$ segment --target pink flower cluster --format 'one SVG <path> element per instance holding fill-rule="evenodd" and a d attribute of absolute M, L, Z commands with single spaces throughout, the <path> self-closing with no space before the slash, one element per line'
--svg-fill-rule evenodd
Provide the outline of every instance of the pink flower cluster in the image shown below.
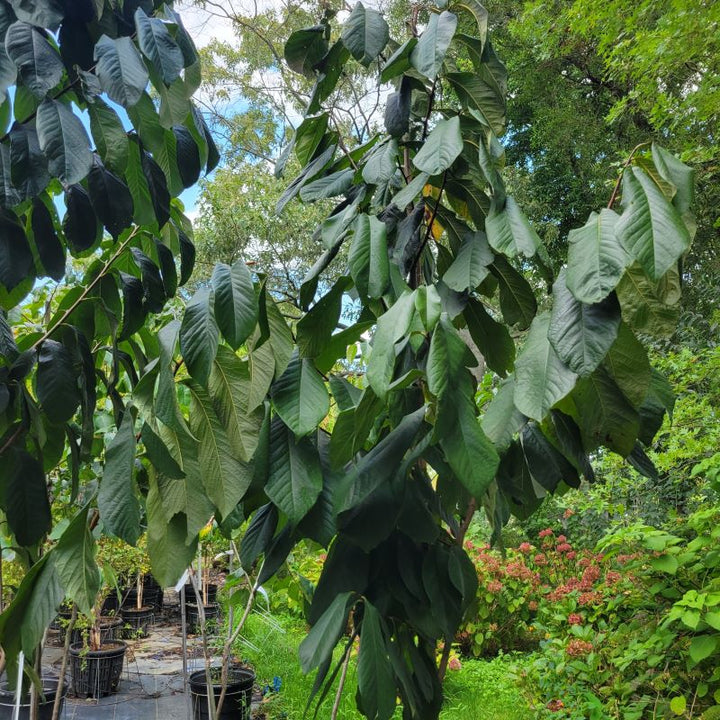
<path fill-rule="evenodd" d="M 571 657 L 580 657 L 588 654 L 593 651 L 593 647 L 592 643 L 577 638 L 573 638 L 568 643 L 565 649 L 567 655 Z"/>

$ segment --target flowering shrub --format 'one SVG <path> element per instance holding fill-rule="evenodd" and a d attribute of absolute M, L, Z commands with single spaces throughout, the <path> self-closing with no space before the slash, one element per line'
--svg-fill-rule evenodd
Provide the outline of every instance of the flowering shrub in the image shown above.
<path fill-rule="evenodd" d="M 611 561 L 600 554 L 575 550 L 564 534 L 556 535 L 552 528 L 544 528 L 538 535 L 537 546 L 525 541 L 504 555 L 486 545 L 476 546 L 472 542 L 466 543 L 466 548 L 476 567 L 479 583 L 474 611 L 462 628 L 458 638 L 464 652 L 477 656 L 494 654 L 498 652 L 537 648 L 546 627 L 582 625 L 588 616 L 596 621 L 613 609 L 611 598 L 631 588 L 632 577 L 621 575 L 617 561 Z M 583 646 L 576 643 L 569 652 L 573 653 Z"/>

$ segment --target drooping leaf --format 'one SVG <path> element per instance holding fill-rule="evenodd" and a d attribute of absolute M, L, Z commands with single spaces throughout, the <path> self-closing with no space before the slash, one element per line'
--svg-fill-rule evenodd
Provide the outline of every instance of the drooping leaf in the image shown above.
<path fill-rule="evenodd" d="M 396 693 L 394 677 L 388 654 L 381 616 L 375 607 L 365 600 L 363 608 L 360 649 L 358 659 L 358 690 L 361 710 L 366 717 L 381 720 L 387 720 L 394 714 L 396 702 Z"/>
<path fill-rule="evenodd" d="M 31 227 L 35 243 L 41 263 L 47 275 L 57 281 L 61 280 L 65 273 L 65 249 L 59 239 L 55 227 L 52 216 L 42 199 L 34 198 L 32 206 Z"/>
<path fill-rule="evenodd" d="M 196 384 L 190 384 L 191 397 L 190 408 L 190 430 L 198 440 L 198 459 L 203 471 L 203 483 L 208 495 L 224 519 L 228 516 L 245 494 L 252 479 L 252 470 L 248 464 L 235 457 L 226 432 L 214 409 L 210 396 L 203 388 Z"/>
<path fill-rule="evenodd" d="M 164 285 L 160 273 L 159 267 L 147 255 L 137 248 L 131 248 L 131 253 L 134 261 L 141 273 L 141 279 L 143 287 L 143 300 L 144 308 L 151 312 L 159 312 L 163 309 L 166 299 Z"/>
<path fill-rule="evenodd" d="M 157 471 L 171 478 L 180 479 L 184 477 L 184 472 L 170 453 L 167 447 L 163 441 L 147 422 L 142 425 L 141 436 L 148 457 Z"/>
<path fill-rule="evenodd" d="M 666 274 L 690 245 L 690 236 L 678 210 L 666 199 L 662 192 L 643 170 L 633 167 L 623 174 L 623 203 L 624 211 L 616 225 L 616 233 L 620 241 L 633 258 L 640 264 L 650 279 L 657 281 Z"/>
<path fill-rule="evenodd" d="M 278 510 L 272 503 L 268 503 L 257 510 L 249 524 L 240 544 L 240 560 L 243 566 L 248 568 L 252 566 L 260 555 L 264 553 L 270 545 L 278 522 Z"/>
<path fill-rule="evenodd" d="M 444 11 L 439 14 L 431 14 L 427 26 L 412 51 L 410 57 L 410 63 L 418 72 L 431 80 L 435 80 L 442 66 L 444 59 L 457 27 L 457 16 L 450 12 Z"/>
<path fill-rule="evenodd" d="M 73 365 L 72 356 L 62 343 L 49 339 L 44 341 L 40 348 L 36 381 L 37 394 L 43 410 L 51 422 L 59 424 L 68 420 L 72 417 L 80 404 L 80 395 L 77 383 L 77 373 Z"/>
<path fill-rule="evenodd" d="M 132 196 L 128 187 L 118 176 L 106 169 L 100 161 L 94 162 L 87 179 L 90 196 L 96 214 L 109 233 L 117 240 L 120 233 L 132 224 L 134 207 Z"/>
<path fill-rule="evenodd" d="M 629 257 L 617 237 L 615 229 L 619 216 L 611 210 L 603 209 L 599 214 L 593 213 L 583 228 L 571 230 L 568 236 L 567 285 L 577 300 L 586 303 L 597 303 L 606 297 L 617 285 L 630 261 Z"/>
<path fill-rule="evenodd" d="M 317 452 L 308 439 L 304 437 L 298 441 L 290 430 L 278 417 L 271 422 L 268 478 L 265 487 L 266 494 L 288 518 L 291 523 L 297 523 L 307 514 L 314 504 L 322 488 L 322 472 Z"/>
<path fill-rule="evenodd" d="M 690 643 L 689 652 L 691 658 L 696 664 L 711 656 L 716 650 L 720 641 L 720 638 L 716 635 L 702 634 L 694 637 Z"/>
<path fill-rule="evenodd" d="M 396 140 L 393 139 L 376 147 L 364 165 L 362 171 L 363 179 L 370 184 L 380 184 L 386 182 L 391 179 L 397 170 L 397 163 L 398 145 Z"/>
<path fill-rule="evenodd" d="M 296 31 L 290 36 L 285 45 L 284 52 L 284 57 L 289 67 L 296 72 L 310 78 L 314 77 L 314 67 L 322 60 L 328 49 L 328 45 L 325 35 L 325 28 L 322 24 Z"/>
<path fill-rule="evenodd" d="M 64 68 L 63 62 L 58 52 L 51 44 L 45 31 L 39 27 L 23 22 L 15 22 L 8 28 L 5 38 L 5 49 L 8 56 L 17 67 L 19 75 L 23 83 L 35 95 L 40 98 L 44 98 L 48 92 L 58 85 L 63 76 Z"/>
<path fill-rule="evenodd" d="M 537 310 L 537 302 L 534 294 L 527 280 L 501 255 L 496 255 L 494 260 L 490 267 L 492 274 L 497 278 L 499 285 L 499 292 L 500 306 L 503 318 L 508 325 L 516 325 L 521 329 L 525 329 L 530 326 Z"/>
<path fill-rule="evenodd" d="M 14 214 L 10 211 L 0 211 L 0 283 L 9 291 L 17 287 L 31 274 L 33 266 L 33 256 L 24 231 Z"/>
<path fill-rule="evenodd" d="M 486 406 L 481 423 L 483 430 L 499 451 L 504 451 L 509 448 L 513 438 L 525 422 L 526 418 L 514 405 L 514 378 L 511 377 L 501 384 L 491 402 Z"/>
<path fill-rule="evenodd" d="M 96 74 L 99 78 L 103 88 L 111 99 L 126 108 L 130 108 L 136 105 L 142 96 L 149 81 L 149 76 L 141 55 L 130 37 L 121 37 L 113 39 L 104 34 L 95 45 Z"/>
<path fill-rule="evenodd" d="M 148 188 L 152 205 L 157 222 L 161 229 L 170 219 L 170 195 L 165 174 L 157 162 L 147 152 L 142 152 L 141 157 L 141 166 Z"/>
<path fill-rule="evenodd" d="M 382 16 L 377 10 L 365 8 L 362 2 L 358 2 L 353 9 L 343 25 L 341 36 L 343 43 L 355 59 L 366 67 L 380 54 L 387 44 L 389 37 L 389 28 Z"/>
<path fill-rule="evenodd" d="M 165 85 L 170 86 L 179 76 L 184 64 L 183 52 L 171 35 L 166 24 L 158 18 L 149 18 L 141 7 L 137 8 L 134 16 L 138 42 L 141 50 L 155 70 L 159 72 Z"/>
<path fill-rule="evenodd" d="M 10 131 L 10 152 L 11 168 L 10 173 L 13 186 L 23 198 L 34 198 L 45 190 L 50 180 L 46 157 L 40 147 L 36 130 L 28 125 L 14 123 Z"/>
<path fill-rule="evenodd" d="M 332 653 L 346 626 L 349 606 L 353 593 L 348 591 L 337 595 L 329 606 L 315 623 L 308 634 L 300 644 L 299 652 L 302 669 L 306 673 L 322 664 Z"/>
<path fill-rule="evenodd" d="M 72 520 L 60 538 L 53 552 L 53 559 L 58 576 L 67 597 L 76 603 L 80 612 L 90 615 L 100 588 L 100 575 L 96 561 L 96 545 L 88 526 L 88 509 L 87 505 Z"/>
<path fill-rule="evenodd" d="M 514 199 L 508 195 L 504 208 L 498 213 L 488 217 L 485 225 L 489 244 L 493 249 L 512 257 L 519 255 L 529 258 L 534 256 L 541 244 L 539 237 Z"/>
<path fill-rule="evenodd" d="M 86 177 L 92 165 L 92 154 L 90 150 L 88 136 L 80 119 L 67 104 L 46 98 L 37 109 L 36 124 L 40 147 L 47 157 L 50 172 L 68 185 L 79 182 Z"/>
<path fill-rule="evenodd" d="M 287 426 L 299 437 L 306 435 L 314 431 L 329 411 L 329 395 L 322 378 L 315 368 L 311 360 L 301 357 L 297 351 L 293 355 L 284 373 L 273 385 L 271 393 L 274 407 Z"/>
<path fill-rule="evenodd" d="M 46 477 L 40 462 L 26 451 L 11 449 L 2 454 L 0 477 L 3 481 L 4 493 L 4 506 L 9 526 L 21 546 L 31 546 L 40 541 L 49 530 L 51 525 L 51 514 L 46 482 Z"/>
<path fill-rule="evenodd" d="M 582 303 L 573 296 L 566 284 L 566 275 L 564 269 L 554 284 L 553 293 L 554 300 L 548 335 L 549 340 L 560 358 L 571 370 L 580 376 L 585 376 L 594 371 L 603 360 L 617 337 L 621 321 L 620 306 L 614 293 L 597 303 L 591 304 Z"/>
<path fill-rule="evenodd" d="M 117 113 L 98 97 L 93 104 L 89 104 L 88 111 L 90 118 L 90 128 L 97 150 L 106 166 L 116 173 L 123 173 L 127 165 L 129 148 L 127 134 Z"/>
<path fill-rule="evenodd" d="M 232 266 L 220 263 L 216 264 L 212 276 L 212 284 L 214 292 L 214 312 L 217 323 L 226 342 L 235 350 L 248 338 L 255 328 L 258 317 L 257 296 L 250 271 L 242 260 L 238 259 Z"/>
<path fill-rule="evenodd" d="M 646 350 L 627 325 L 623 323 L 620 327 L 617 338 L 606 355 L 604 362 L 606 368 L 619 387 L 635 407 L 639 407 L 645 398 L 651 383 L 652 371 Z"/>
<path fill-rule="evenodd" d="M 134 486 L 133 476 L 136 446 L 133 417 L 130 410 L 126 409 L 121 423 L 116 434 L 107 447 L 105 453 L 105 464 L 98 496 L 98 506 L 103 524 L 107 532 L 120 538 L 134 546 L 140 535 L 140 506 Z"/>
<path fill-rule="evenodd" d="M 554 492 L 562 481 L 572 487 L 578 487 L 580 483 L 576 469 L 546 438 L 537 424 L 529 421 L 524 427 L 520 435 L 521 445 L 529 471 L 535 481 L 543 488 L 549 492 Z"/>
<path fill-rule="evenodd" d="M 80 254 L 94 247 L 101 237 L 102 227 L 96 215 L 88 192 L 78 183 L 67 188 L 65 195 L 66 213 L 63 222 L 63 231 L 72 253 Z"/>
<path fill-rule="evenodd" d="M 447 286 L 458 292 L 476 289 L 489 273 L 488 266 L 493 262 L 494 256 L 489 247 L 485 234 L 481 232 L 469 233 L 465 236 L 453 262 L 443 275 L 443 280 Z"/>
<path fill-rule="evenodd" d="M 481 352 L 488 367 L 502 377 L 513 369 L 515 358 L 515 345 L 506 326 L 492 318 L 483 305 L 476 300 L 470 299 L 463 313 L 469 331 L 473 341 Z"/>
<path fill-rule="evenodd" d="M 358 290 L 365 297 L 380 298 L 386 290 L 389 283 L 389 266 L 386 227 L 384 223 L 376 218 L 361 213 L 355 220 L 353 238 L 348 257 L 349 269 Z"/>
<path fill-rule="evenodd" d="M 578 413 L 581 429 L 586 447 L 592 448 L 603 444 L 625 458 L 634 448 L 640 427 L 639 416 L 607 371 L 601 367 L 590 376 L 580 379 L 573 393 L 573 397 Z"/>
<path fill-rule="evenodd" d="M 566 396 L 574 388 L 577 378 L 576 374 L 563 363 L 552 346 L 547 336 L 550 325 L 550 313 L 543 313 L 534 319 L 524 345 L 516 360 L 514 396 L 516 407 L 527 416 L 541 422 L 554 404 Z"/>
<path fill-rule="evenodd" d="M 420 150 L 413 158 L 413 164 L 421 171 L 433 175 L 439 174 L 449 169 L 463 150 L 463 140 L 460 130 L 460 120 L 457 115 L 447 120 L 440 120 L 427 137 Z"/>
<path fill-rule="evenodd" d="M 506 109 L 503 89 L 498 87 L 497 79 L 493 74 L 486 72 L 477 73 L 473 72 L 452 72 L 445 75 L 461 102 L 475 118 L 488 127 L 496 136 L 501 136 L 505 130 L 506 118 Z M 505 70 L 501 63 L 500 67 Z"/>
<path fill-rule="evenodd" d="M 219 330 L 213 309 L 213 294 L 208 288 L 203 288 L 196 293 L 188 304 L 184 314 L 180 331 L 180 348 L 186 364 L 192 377 L 205 388 L 207 385 L 213 362 L 217 352 L 219 337 Z"/>

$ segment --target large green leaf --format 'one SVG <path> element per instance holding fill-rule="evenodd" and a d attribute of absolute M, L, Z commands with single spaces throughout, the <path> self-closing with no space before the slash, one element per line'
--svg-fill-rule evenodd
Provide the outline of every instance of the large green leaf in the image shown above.
<path fill-rule="evenodd" d="M 107 447 L 105 453 L 105 464 L 98 494 L 98 506 L 103 524 L 107 532 L 120 538 L 134 546 L 140 535 L 140 507 L 133 480 L 136 444 L 133 418 L 130 410 L 126 409 L 123 419 L 114 437 Z"/>
<path fill-rule="evenodd" d="M 16 216 L 10 211 L 0 211 L 0 283 L 9 291 L 20 285 L 32 272 L 34 263 L 32 253 L 24 229 L 19 223 Z"/>
<path fill-rule="evenodd" d="M 410 54 L 410 63 L 418 72 L 431 80 L 435 80 L 442 66 L 444 59 L 457 27 L 457 16 L 450 12 L 444 11 L 440 14 L 431 14 L 427 26 Z"/>
<path fill-rule="evenodd" d="M 213 309 L 213 294 L 208 288 L 203 288 L 196 293 L 188 304 L 184 314 L 180 331 L 180 347 L 185 362 L 192 377 L 203 386 L 207 385 L 213 361 L 217 351 L 219 340 L 219 330 Z"/>
<path fill-rule="evenodd" d="M 504 132 L 506 119 L 506 111 L 504 98 L 499 92 L 492 74 L 468 72 L 451 72 L 446 76 L 460 100 L 470 113 L 484 124 L 498 136 Z"/>
<path fill-rule="evenodd" d="M 482 429 L 499 451 L 504 451 L 509 448 L 513 438 L 525 422 L 526 418 L 514 405 L 514 378 L 511 377 L 501 384 L 492 400 L 486 407 L 482 417 Z"/>
<path fill-rule="evenodd" d="M 298 441 L 288 427 L 278 418 L 274 418 L 271 424 L 270 433 L 269 462 L 268 478 L 265 487 L 266 494 L 288 518 L 290 522 L 296 524 L 306 515 L 313 506 L 322 488 L 322 471 L 316 449 L 306 437 Z"/>
<path fill-rule="evenodd" d="M 149 80 L 149 76 L 141 55 L 130 37 L 121 37 L 113 39 L 104 34 L 97 43 L 95 47 L 96 72 L 104 90 L 111 99 L 126 108 L 130 108 L 136 105 L 142 97 Z"/>
<path fill-rule="evenodd" d="M 552 406 L 567 395 L 575 385 L 577 377 L 561 360 L 548 339 L 548 332 L 550 325 L 550 314 L 546 312 L 536 317 L 533 321 L 524 345 L 516 360 L 514 397 L 516 406 L 522 413 L 535 420 L 542 421 Z"/>
<path fill-rule="evenodd" d="M 616 226 L 616 232 L 619 240 L 645 271 L 650 279 L 657 281 L 668 272 L 680 257 L 689 247 L 691 240 L 687 229 L 677 209 L 667 200 L 662 191 L 642 169 L 634 167 L 625 171 L 623 178 L 623 203 L 624 211 Z"/>
<path fill-rule="evenodd" d="M 562 361 L 574 372 L 581 376 L 586 376 L 595 370 L 605 357 L 617 336 L 621 321 L 620 306 L 614 293 L 597 303 L 588 304 L 578 301 L 567 287 L 565 270 L 562 270 L 553 287 L 553 297 L 554 301 L 548 335 L 549 340 Z"/>
<path fill-rule="evenodd" d="M 387 44 L 389 39 L 389 29 L 387 24 L 380 13 L 373 9 L 368 9 L 359 1 L 353 9 L 344 24 L 342 29 L 341 38 L 343 43 L 355 59 L 366 67 L 380 54 Z"/>
<path fill-rule="evenodd" d="M 328 45 L 325 35 L 325 28 L 323 24 L 295 31 L 287 40 L 284 50 L 284 57 L 289 67 L 296 72 L 310 78 L 314 78 L 314 67 L 322 60 L 328 49 Z"/>
<path fill-rule="evenodd" d="M 701 634 L 694 637 L 690 643 L 689 652 L 690 657 L 694 663 L 699 663 L 712 655 L 717 649 L 720 642 L 720 635 Z"/>
<path fill-rule="evenodd" d="M 263 410 L 256 408 L 252 411 L 248 411 L 250 385 L 249 362 L 241 360 L 228 347 L 220 346 L 214 361 L 209 380 L 208 389 L 216 412 L 226 431 L 232 452 L 241 460 L 250 461 L 258 444 L 260 429 L 264 415 Z"/>
<path fill-rule="evenodd" d="M 363 607 L 360 648 L 357 667 L 358 687 L 360 709 L 366 717 L 381 720 L 389 720 L 395 712 L 396 694 L 394 676 L 387 649 L 382 619 L 376 608 L 366 600 Z"/>
<path fill-rule="evenodd" d="M 362 176 L 365 181 L 370 184 L 381 184 L 387 182 L 394 176 L 397 171 L 398 165 L 398 145 L 396 139 L 392 139 L 376 147 L 364 165 L 362 171 Z"/>
<path fill-rule="evenodd" d="M 523 330 L 530 326 L 537 310 L 537 303 L 534 292 L 526 279 L 501 255 L 497 255 L 489 268 L 498 281 L 500 306 L 503 318 L 508 325 L 517 325 L 519 329 Z"/>
<path fill-rule="evenodd" d="M 175 459 L 171 455 L 167 447 L 163 441 L 147 422 L 142 425 L 141 436 L 148 457 L 157 471 L 171 478 L 180 479 L 184 477 L 184 472 L 180 467 Z"/>
<path fill-rule="evenodd" d="M 67 12 L 66 3 L 61 0 L 9 0 L 9 4 L 19 20 L 41 27 L 46 27 L 54 32 L 63 20 Z"/>
<path fill-rule="evenodd" d="M 166 24 L 158 18 L 149 18 L 140 6 L 135 13 L 135 24 L 139 46 L 143 53 L 150 62 L 155 71 L 159 72 L 165 85 L 171 85 L 179 76 L 184 64 L 183 54 L 180 48 L 171 35 Z"/>
<path fill-rule="evenodd" d="M 63 222 L 63 230 L 71 252 L 75 254 L 83 253 L 93 247 L 99 241 L 102 234 L 102 226 L 95 214 L 89 194 L 81 185 L 75 184 L 67 188 L 65 195 L 66 213 Z"/>
<path fill-rule="evenodd" d="M 221 263 L 216 264 L 212 276 L 212 284 L 214 292 L 214 312 L 217 324 L 225 340 L 235 350 L 248 338 L 256 326 L 258 314 L 257 297 L 251 274 L 243 260 L 239 259 L 231 266 Z"/>
<path fill-rule="evenodd" d="M 61 536 L 53 553 L 53 558 L 58 576 L 65 592 L 65 596 L 75 602 L 83 614 L 90 615 L 100 588 L 101 579 L 96 560 L 96 545 L 88 525 L 88 509 L 87 505 L 72 520 Z"/>
<path fill-rule="evenodd" d="M 529 422 L 524 426 L 520 436 L 522 450 L 525 456 L 527 466 L 533 478 L 545 491 L 554 492 L 562 481 L 570 487 L 579 487 L 579 477 L 576 469 L 549 441 L 535 422 Z"/>
<path fill-rule="evenodd" d="M 567 285 L 577 300 L 586 303 L 600 302 L 616 287 L 630 261 L 629 256 L 618 239 L 615 230 L 619 216 L 612 210 L 604 209 L 598 214 L 592 212 L 585 226 L 570 231 L 568 238 Z"/>
<path fill-rule="evenodd" d="M 463 313 L 467 326 L 473 341 L 481 353 L 488 367 L 500 376 L 505 377 L 506 373 L 513 369 L 515 358 L 515 345 L 506 325 L 493 319 L 480 301 L 470 298 Z"/>
<path fill-rule="evenodd" d="M 308 634 L 300 644 L 299 653 L 302 668 L 305 673 L 321 665 L 332 656 L 333 649 L 344 632 L 347 623 L 348 611 L 353 592 L 345 592 L 336 595 L 333 601 L 313 626 Z"/>
<path fill-rule="evenodd" d="M 341 277 L 326 294 L 321 297 L 307 313 L 298 321 L 296 328 L 298 349 L 303 357 L 314 358 L 327 352 L 331 345 L 333 334 L 337 327 L 341 312 L 344 297 L 344 292 L 350 283 L 348 277 Z"/>
<path fill-rule="evenodd" d="M 21 546 L 30 546 L 40 541 L 51 528 L 51 516 L 45 474 L 42 466 L 37 459 L 24 450 L 11 449 L 3 454 L 0 460 L 0 477 L 3 481 L 4 508 L 9 526 Z"/>
<path fill-rule="evenodd" d="M 604 365 L 619 387 L 635 407 L 639 407 L 645 398 L 650 386 L 652 375 L 652 371 L 646 350 L 627 325 L 624 323 L 620 326 L 617 338 L 605 357 Z"/>
<path fill-rule="evenodd" d="M 476 408 L 471 396 L 464 394 L 449 397 L 441 402 L 436 427 L 446 459 L 455 475 L 472 497 L 481 498 L 494 478 L 499 464 L 499 457 L 493 444 L 483 431 L 476 413 Z"/>
<path fill-rule="evenodd" d="M 96 145 L 97 150 L 106 166 L 116 173 L 123 173 L 127 165 L 129 149 L 127 134 L 117 113 L 99 98 L 96 98 L 94 102 L 88 106 L 91 133 Z"/>
<path fill-rule="evenodd" d="M 676 269 L 671 269 L 666 276 L 657 283 L 649 279 L 641 267 L 635 263 L 626 270 L 617 287 L 617 295 L 621 305 L 623 318 L 635 331 L 657 337 L 669 337 L 675 330 L 680 310 L 679 302 L 681 289 L 679 275 Z"/>
<path fill-rule="evenodd" d="M 514 199 L 508 195 L 504 208 L 498 213 L 488 217 L 485 226 L 488 242 L 492 248 L 511 257 L 519 255 L 529 258 L 534 256 L 541 244 L 541 240 Z"/>
<path fill-rule="evenodd" d="M 363 297 L 381 298 L 388 286 L 390 273 L 387 242 L 386 227 L 385 223 L 375 217 L 361 214 L 355 219 L 353 238 L 348 257 L 349 269 L 358 290 Z"/>
<path fill-rule="evenodd" d="M 57 281 L 61 280 L 65 274 L 66 264 L 65 248 L 61 242 L 56 231 L 53 216 L 44 201 L 37 196 L 33 201 L 32 205 L 31 226 L 33 238 L 43 270 L 50 277 Z"/>
<path fill-rule="evenodd" d="M 47 155 L 49 171 L 67 185 L 79 182 L 87 176 L 92 164 L 92 154 L 90 150 L 88 136 L 80 119 L 67 104 L 46 98 L 37 109 L 36 124 L 40 148 Z"/>
<path fill-rule="evenodd" d="M 429 390 L 438 397 L 447 394 L 462 394 L 468 387 L 469 375 L 466 367 L 475 366 L 478 362 L 463 340 L 448 319 L 446 314 L 442 314 L 431 339 L 426 370 Z"/>
<path fill-rule="evenodd" d="M 11 167 L 10 172 L 12 184 L 22 198 L 34 198 L 46 188 L 50 180 L 46 157 L 41 150 L 36 130 L 29 125 L 20 124 L 16 122 L 10 130 L 10 153 Z"/>
<path fill-rule="evenodd" d="M 415 300 L 415 293 L 405 293 L 378 320 L 377 327 L 373 339 L 371 356 L 368 363 L 367 378 L 376 395 L 381 399 L 385 398 L 392 378 L 396 355 L 396 344 L 406 336 L 414 314 Z"/>
<path fill-rule="evenodd" d="M 604 445 L 624 457 L 630 454 L 634 448 L 640 427 L 639 416 L 608 372 L 601 367 L 588 377 L 580 379 L 572 395 L 578 412 L 580 426 L 587 450 Z"/>
<path fill-rule="evenodd" d="M 63 62 L 58 52 L 50 42 L 47 35 L 41 28 L 22 22 L 15 22 L 8 28 L 5 38 L 5 48 L 8 56 L 17 67 L 19 75 L 23 83 L 35 95 L 40 98 L 44 98 L 49 91 L 56 87 L 63 77 L 64 67 Z"/>
<path fill-rule="evenodd" d="M 466 233 L 453 262 L 443 275 L 443 280 L 447 286 L 458 292 L 462 292 L 466 290 L 474 290 L 487 276 L 489 272 L 488 266 L 493 262 L 494 256 L 489 247 L 487 238 L 483 232 Z"/>
<path fill-rule="evenodd" d="M 463 140 L 460 130 L 460 120 L 457 115 L 449 119 L 438 122 L 427 137 L 420 150 L 413 158 L 413 164 L 421 171 L 433 176 L 448 170 L 463 150 Z"/>
<path fill-rule="evenodd" d="M 684 217 L 689 211 L 694 202 L 695 174 L 694 169 L 684 164 L 673 155 L 653 142 L 652 149 L 652 157 L 656 168 L 664 180 L 672 184 L 675 188 L 675 193 L 672 200 L 673 204 Z"/>
<path fill-rule="evenodd" d="M 299 437 L 306 435 L 314 431 L 329 411 L 329 394 L 324 382 L 310 359 L 301 358 L 297 350 L 293 355 L 284 373 L 273 384 L 271 393 L 274 407 L 287 426 Z"/>
<path fill-rule="evenodd" d="M 60 424 L 72 418 L 80 404 L 80 394 L 77 381 L 77 372 L 73 364 L 72 356 L 62 343 L 47 339 L 41 346 L 38 358 L 38 369 L 36 377 L 36 386 L 38 398 L 46 415 L 52 423 Z"/>
<path fill-rule="evenodd" d="M 116 240 L 120 233 L 132 224 L 134 207 L 131 193 L 127 185 L 116 175 L 105 168 L 100 161 L 95 161 L 87 179 L 89 192 L 95 212 L 100 220 L 108 231 Z"/>
<path fill-rule="evenodd" d="M 191 432 L 198 440 L 198 458 L 202 471 L 202 480 L 208 495 L 224 519 L 229 515 L 244 495 L 252 479 L 252 468 L 235 456 L 227 434 L 215 411 L 211 398 L 203 388 L 193 382 L 190 386 L 191 395 L 189 419 Z"/>

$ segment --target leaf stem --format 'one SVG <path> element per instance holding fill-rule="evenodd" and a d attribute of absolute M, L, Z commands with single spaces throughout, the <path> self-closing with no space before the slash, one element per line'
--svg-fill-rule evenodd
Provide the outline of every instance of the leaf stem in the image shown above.
<path fill-rule="evenodd" d="M 136 225 L 128 236 L 112 256 L 105 264 L 101 270 L 82 292 L 75 302 L 64 312 L 60 319 L 39 338 L 31 347 L 33 350 L 49 338 L 56 328 L 63 324 L 74 311 L 88 296 L 98 283 L 106 274 L 112 265 L 119 257 L 139 231 L 140 227 Z"/>
<path fill-rule="evenodd" d="M 606 208 L 611 209 L 617 198 L 620 188 L 621 182 L 623 178 L 625 170 L 628 168 L 636 152 L 643 147 L 650 144 L 650 140 L 645 142 L 639 143 L 631 152 L 621 170 L 618 177 L 609 201 Z"/>

